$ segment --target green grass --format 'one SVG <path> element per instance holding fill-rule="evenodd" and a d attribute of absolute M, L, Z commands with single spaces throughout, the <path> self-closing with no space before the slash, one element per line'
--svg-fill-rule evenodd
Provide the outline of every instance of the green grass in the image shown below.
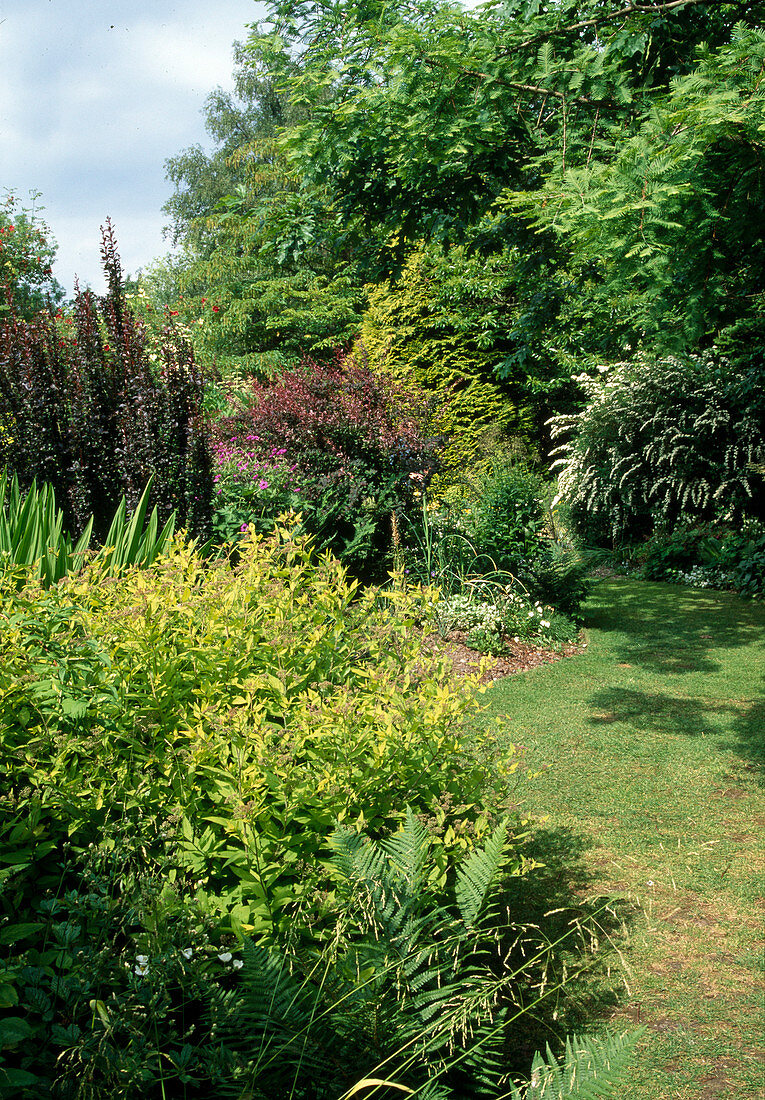
<path fill-rule="evenodd" d="M 606 946 L 596 949 L 587 981 L 569 983 L 574 1006 L 558 1006 L 554 1015 L 568 1025 L 596 1029 L 598 1019 L 620 1030 L 638 1022 L 647 1028 L 621 1100 L 735 1100 L 764 1096 L 763 965 L 765 870 L 765 803 L 762 767 L 765 750 L 765 609 L 728 594 L 655 583 L 615 580 L 598 584 L 586 608 L 587 649 L 581 655 L 498 681 L 488 692 L 488 717 L 506 715 L 514 742 L 526 746 L 528 764 L 537 775 L 519 787 L 519 797 L 530 816 L 547 818 L 537 826 L 536 852 L 546 866 L 537 873 L 537 903 L 570 915 L 597 911 Z M 602 911 L 606 897 L 619 899 Z"/>

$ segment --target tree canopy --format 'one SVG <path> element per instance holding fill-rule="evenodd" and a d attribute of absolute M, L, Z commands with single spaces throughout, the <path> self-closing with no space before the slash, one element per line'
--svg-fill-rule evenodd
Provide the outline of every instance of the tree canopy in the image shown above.
<path fill-rule="evenodd" d="M 215 331 L 243 360 L 275 348 L 324 354 L 358 334 L 371 287 L 385 285 L 393 294 L 411 256 L 432 250 L 426 298 L 453 316 L 455 330 L 486 351 L 486 370 L 495 380 L 565 400 L 564 387 L 577 369 L 636 356 L 720 348 L 735 362 L 760 358 L 765 327 L 765 41 L 759 5 L 748 0 L 494 0 L 469 10 L 449 0 L 271 0 L 238 55 L 242 109 L 219 95 L 209 102 L 209 117 L 220 148 L 193 176 L 190 161 L 173 163 L 175 227 L 186 247 L 183 284 L 192 296 L 206 285 L 219 305 Z M 485 297 L 486 324 L 476 315 L 474 262 L 500 279 Z M 554 409 L 545 398 L 535 415 L 538 423 Z M 435 256 L 456 250 L 453 261 L 439 266 Z M 432 287 L 441 269 L 449 281 Z"/>
<path fill-rule="evenodd" d="M 56 254 L 56 245 L 36 203 L 39 196 L 32 194 L 29 208 L 25 207 L 15 195 L 8 193 L 0 206 L 0 313 L 11 311 L 15 317 L 29 318 L 49 302 L 56 304 L 63 299 L 64 291 L 52 275 L 52 264 Z"/>

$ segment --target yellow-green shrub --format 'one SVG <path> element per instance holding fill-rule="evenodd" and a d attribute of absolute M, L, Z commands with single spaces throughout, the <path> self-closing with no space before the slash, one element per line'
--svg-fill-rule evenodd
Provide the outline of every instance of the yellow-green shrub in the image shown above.
<path fill-rule="evenodd" d="M 465 740 L 464 719 L 475 703 L 470 683 L 456 686 L 423 651 L 415 624 L 428 610 L 430 596 L 399 592 L 358 594 L 335 559 L 314 559 L 285 525 L 269 541 L 253 537 L 240 544 L 241 563 L 206 562 L 180 539 L 151 566 L 111 578 L 97 565 L 49 590 L 7 591 L 0 617 L 0 785 L 9 795 L 0 806 L 0 844 L 7 842 L 15 826 L 31 860 L 57 853 L 65 836 L 76 847 L 110 844 L 113 833 L 133 837 L 137 860 L 167 869 L 168 878 L 184 890 L 194 889 L 202 906 L 225 917 L 234 929 L 279 936 L 296 923 L 316 918 L 317 890 L 332 891 L 326 839 L 338 821 L 379 833 L 401 821 L 407 806 L 431 821 L 439 837 L 442 873 L 452 851 L 467 846 L 501 808 L 513 762 L 496 764 L 491 735 Z"/>
<path fill-rule="evenodd" d="M 361 340 L 372 364 L 403 381 L 412 381 L 442 398 L 434 409 L 432 430 L 449 438 L 440 485 L 458 477 L 460 471 L 473 466 L 489 444 L 500 444 L 513 434 L 527 435 L 530 425 L 527 415 L 515 405 L 509 388 L 496 381 L 494 373 L 499 358 L 494 339 L 482 342 L 481 305 L 492 293 L 484 271 L 485 261 L 467 258 L 462 248 L 456 248 L 447 256 L 423 247 L 412 255 L 395 285 L 387 282 L 369 291 L 369 306 L 362 321 Z M 497 323 L 495 318 L 483 317 L 489 329 Z"/>

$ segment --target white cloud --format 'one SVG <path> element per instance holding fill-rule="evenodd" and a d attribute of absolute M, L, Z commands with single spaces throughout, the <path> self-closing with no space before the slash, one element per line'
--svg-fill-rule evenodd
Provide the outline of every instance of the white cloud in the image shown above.
<path fill-rule="evenodd" d="M 246 38 L 247 25 L 262 16 L 262 5 L 247 0 L 55 0 L 0 0 L 0 141 L 3 147 L 0 192 L 11 186 L 18 195 L 41 190 L 47 218 L 59 243 L 58 278 L 71 290 L 74 271 L 95 287 L 100 280 L 99 225 L 111 214 L 117 228 L 125 268 L 133 271 L 164 251 L 161 207 L 171 191 L 164 179 L 164 161 L 193 143 L 207 144 L 202 111 L 206 96 L 217 86 L 231 86 L 233 41 Z"/>

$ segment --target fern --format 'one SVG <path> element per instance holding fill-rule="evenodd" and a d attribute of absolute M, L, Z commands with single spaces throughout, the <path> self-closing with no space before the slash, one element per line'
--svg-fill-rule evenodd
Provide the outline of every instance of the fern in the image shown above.
<path fill-rule="evenodd" d="M 508 836 L 507 824 L 503 822 L 496 829 L 483 848 L 474 850 L 458 869 L 455 892 L 461 918 L 468 927 L 474 927 L 485 906 L 493 885 L 495 885 L 503 865 Z"/>
<path fill-rule="evenodd" d="M 614 1095 L 614 1090 L 622 1079 L 642 1030 L 623 1035 L 600 1039 L 575 1037 L 567 1039 L 564 1053 L 559 1062 L 547 1045 L 546 1058 L 537 1052 L 532 1063 L 529 1083 L 524 1088 L 514 1087 L 505 1095 L 510 1100 L 603 1100 Z"/>
<path fill-rule="evenodd" d="M 499 921 L 491 903 L 502 880 L 508 836 L 507 824 L 498 826 L 481 849 L 469 854 L 458 871 L 453 905 L 438 904 L 427 887 L 433 869 L 432 840 L 410 810 L 398 834 L 375 841 L 347 828 L 338 829 L 333 837 L 334 863 L 346 882 L 338 896 L 343 934 L 317 958 L 288 957 L 284 951 L 246 945 L 239 983 L 233 990 L 212 992 L 208 1023 L 216 1041 L 209 1056 L 218 1075 L 220 1095 L 257 1100 L 308 1097 L 317 1100 L 349 1098 L 365 1089 L 390 1089 L 426 1100 L 474 1100 L 504 1096 L 517 1100 L 551 1100 L 570 1096 L 588 1100 L 604 1097 L 625 1064 L 635 1040 L 570 1040 L 560 1064 L 550 1052 L 533 1060 L 530 1085 L 507 1088 L 507 1044 L 511 1040 L 510 1023 L 520 1010 L 515 995 L 516 974 L 501 971 L 512 929 Z"/>

